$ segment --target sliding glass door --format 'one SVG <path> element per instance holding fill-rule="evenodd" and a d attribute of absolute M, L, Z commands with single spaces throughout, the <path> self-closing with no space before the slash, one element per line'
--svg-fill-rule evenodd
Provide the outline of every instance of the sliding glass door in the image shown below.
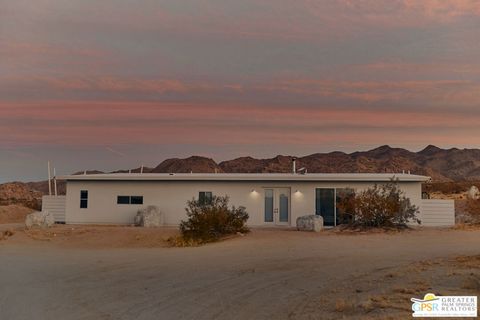
<path fill-rule="evenodd" d="M 315 211 L 316 215 L 321 215 L 323 218 L 325 226 L 336 226 L 336 218 L 335 193 L 335 189 L 331 188 L 316 188 L 316 209 Z"/>
<path fill-rule="evenodd" d="M 317 188 L 315 196 L 315 213 L 323 217 L 325 226 L 335 226 L 339 224 L 350 223 L 353 219 L 355 190 L 348 188 Z"/>

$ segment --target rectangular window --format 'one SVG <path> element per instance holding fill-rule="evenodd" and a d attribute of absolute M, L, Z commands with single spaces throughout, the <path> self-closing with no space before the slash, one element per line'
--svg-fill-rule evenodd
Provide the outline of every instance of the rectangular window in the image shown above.
<path fill-rule="evenodd" d="M 80 193 L 80 208 L 88 208 L 88 190 L 81 190 Z"/>
<path fill-rule="evenodd" d="M 117 204 L 130 204 L 130 196 L 117 196 Z"/>
<path fill-rule="evenodd" d="M 130 203 L 133 204 L 143 204 L 143 196 L 131 196 L 130 199 Z"/>
<path fill-rule="evenodd" d="M 143 204 L 143 196 L 117 196 L 117 204 L 135 204 L 133 205 Z"/>
<path fill-rule="evenodd" d="M 212 203 L 212 199 L 213 197 L 212 192 L 199 192 L 199 202 L 201 205 L 205 205 L 210 204 Z"/>
<path fill-rule="evenodd" d="M 264 207 L 264 221 L 267 222 L 273 222 L 274 212 L 274 197 L 273 190 L 271 189 L 266 189 L 265 192 L 265 197 L 264 202 L 265 200 Z"/>

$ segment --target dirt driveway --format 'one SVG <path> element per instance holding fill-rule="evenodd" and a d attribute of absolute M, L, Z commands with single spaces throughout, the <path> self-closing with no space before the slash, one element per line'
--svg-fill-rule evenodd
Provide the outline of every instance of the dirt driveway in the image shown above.
<path fill-rule="evenodd" d="M 389 319 L 410 318 L 410 297 L 420 297 L 429 291 L 438 295 L 457 294 L 480 294 L 480 230 L 440 230 L 436 229 L 389 234 L 350 235 L 330 233 L 316 234 L 291 231 L 255 230 L 249 235 L 197 248 L 108 248 L 91 246 L 80 247 L 46 241 L 29 241 L 14 237 L 0 243 L 0 319 L 339 319 Z"/>

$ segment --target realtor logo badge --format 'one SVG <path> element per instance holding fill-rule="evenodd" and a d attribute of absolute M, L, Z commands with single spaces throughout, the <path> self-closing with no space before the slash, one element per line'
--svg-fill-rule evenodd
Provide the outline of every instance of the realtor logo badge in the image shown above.
<path fill-rule="evenodd" d="M 437 296 L 432 293 L 427 293 L 423 299 L 411 298 L 412 304 L 413 317 L 477 317 L 477 296 Z"/>

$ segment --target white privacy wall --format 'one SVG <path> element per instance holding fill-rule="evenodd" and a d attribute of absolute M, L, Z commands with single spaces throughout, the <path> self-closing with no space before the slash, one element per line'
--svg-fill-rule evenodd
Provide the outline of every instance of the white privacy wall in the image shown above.
<path fill-rule="evenodd" d="M 42 211 L 47 211 L 53 215 L 55 222 L 65 222 L 66 200 L 66 196 L 48 196 L 48 195 L 42 197 Z"/>
<path fill-rule="evenodd" d="M 178 225 L 182 219 L 186 219 L 185 208 L 187 200 L 198 198 L 199 191 L 211 191 L 215 195 L 229 195 L 231 205 L 246 207 L 250 217 L 247 225 L 254 226 L 264 226 L 264 188 L 289 188 L 291 196 L 289 225 L 295 226 L 297 217 L 304 215 L 315 214 L 315 188 L 352 188 L 358 191 L 373 186 L 374 182 L 326 182 L 304 181 L 297 182 L 287 181 L 177 181 L 81 181 L 72 180 L 67 182 L 66 223 L 85 224 L 89 223 L 106 224 L 132 224 L 137 210 L 148 205 L 157 205 L 164 214 L 165 225 Z M 421 196 L 421 182 L 400 182 L 400 186 L 415 205 L 420 206 Z M 136 196 L 143 196 L 144 201 L 143 205 L 125 205 L 117 204 L 117 195 Z M 80 190 L 88 190 L 88 209 L 80 209 Z"/>
<path fill-rule="evenodd" d="M 454 200 L 423 199 L 421 201 L 420 210 L 421 214 L 420 218 L 423 226 L 451 226 L 455 225 L 455 209 Z"/>

